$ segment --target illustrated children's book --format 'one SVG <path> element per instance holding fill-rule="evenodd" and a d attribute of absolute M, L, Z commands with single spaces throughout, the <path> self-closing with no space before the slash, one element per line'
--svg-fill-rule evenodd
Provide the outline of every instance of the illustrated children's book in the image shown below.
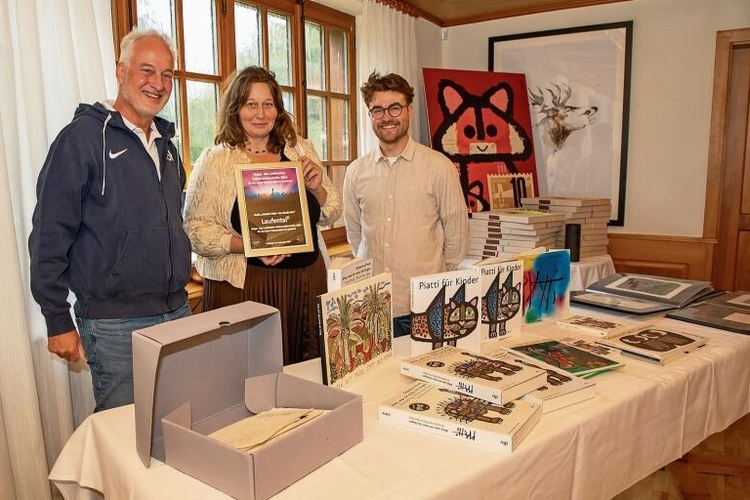
<path fill-rule="evenodd" d="M 542 411 L 541 405 L 518 400 L 503 404 L 493 403 L 421 381 L 416 381 L 405 390 L 393 396 L 379 406 L 379 420 L 405 425 L 420 430 L 454 439 L 482 445 L 504 451 L 513 451 L 539 421 Z"/>
<path fill-rule="evenodd" d="M 393 335 L 392 330 L 392 286 L 390 273 L 383 273 L 322 295 L 318 297 L 318 317 L 321 348 L 322 376 L 324 384 L 340 388 L 345 387 L 358 379 L 392 356 Z"/>
<path fill-rule="evenodd" d="M 594 397 L 596 394 L 595 385 L 593 381 L 582 378 L 534 358 L 525 355 L 517 351 L 513 351 L 513 362 L 526 366 L 539 368 L 545 371 L 546 377 L 544 383 L 533 391 L 520 398 L 525 401 L 542 404 L 543 413 L 547 413 Z M 495 357 L 494 349 L 486 353 L 488 357 Z"/>
<path fill-rule="evenodd" d="M 633 326 L 632 323 L 628 323 L 584 315 L 572 315 L 567 317 L 557 319 L 556 324 L 561 327 L 574 330 L 591 335 L 599 337 L 606 337 L 615 334 L 619 331 Z"/>
<path fill-rule="evenodd" d="M 334 257 L 329 264 L 327 271 L 327 291 L 330 292 L 336 290 L 360 280 L 372 277 L 372 273 L 373 263 L 372 258 L 362 258 Z"/>
<path fill-rule="evenodd" d="M 469 269 L 419 276 L 411 278 L 410 304 L 411 312 L 411 356 L 421 354 L 445 345 L 456 346 L 477 352 L 481 352 L 481 335 L 478 327 L 480 321 L 481 279 L 477 270 Z"/>
<path fill-rule="evenodd" d="M 648 324 L 634 327 L 613 336 L 595 340 L 600 344 L 618 349 L 626 356 L 631 356 L 646 361 L 662 364 L 675 358 L 680 357 L 705 345 L 707 340 L 703 337 L 680 332 L 665 328 L 659 325 Z"/>
<path fill-rule="evenodd" d="M 524 262 L 523 311 L 525 323 L 533 323 L 547 317 L 563 317 L 569 315 L 570 255 L 568 250 L 551 250 L 546 252 L 529 254 L 524 253 L 517 256 Z"/>
<path fill-rule="evenodd" d="M 481 276 L 482 291 L 481 302 L 481 316 L 480 329 L 482 342 L 493 340 L 508 335 L 520 332 L 523 322 L 522 307 L 523 261 L 506 261 L 496 258 L 482 260 L 474 266 Z"/>
<path fill-rule="evenodd" d="M 491 357 L 450 346 L 444 347 L 401 361 L 401 374 L 438 385 L 471 396 L 495 403 L 503 404 L 518 398 L 544 384 L 546 377 L 546 371 L 514 361 L 512 353 L 502 349 L 495 349 Z"/>
<path fill-rule="evenodd" d="M 513 346 L 514 350 L 563 370 L 581 377 L 587 378 L 596 374 L 623 366 L 620 362 L 573 346 L 559 341 L 550 339 L 526 344 Z"/>

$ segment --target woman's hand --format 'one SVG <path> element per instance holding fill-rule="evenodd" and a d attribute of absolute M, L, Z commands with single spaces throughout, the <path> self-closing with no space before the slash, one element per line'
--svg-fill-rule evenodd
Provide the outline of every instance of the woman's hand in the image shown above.
<path fill-rule="evenodd" d="M 321 188 L 323 172 L 322 171 L 322 167 L 318 165 L 306 156 L 302 156 L 300 160 L 302 164 L 303 173 L 305 181 L 305 185 L 308 190 L 314 193 Z"/>
<path fill-rule="evenodd" d="M 327 197 L 327 193 L 326 188 L 322 187 L 323 173 L 322 167 L 306 156 L 302 156 L 300 159 L 304 176 L 306 189 L 311 192 L 321 206 L 325 204 Z"/>
<path fill-rule="evenodd" d="M 258 258 L 267 266 L 274 266 L 282 262 L 285 258 L 291 256 L 288 254 L 281 254 L 283 255 L 262 256 Z"/>

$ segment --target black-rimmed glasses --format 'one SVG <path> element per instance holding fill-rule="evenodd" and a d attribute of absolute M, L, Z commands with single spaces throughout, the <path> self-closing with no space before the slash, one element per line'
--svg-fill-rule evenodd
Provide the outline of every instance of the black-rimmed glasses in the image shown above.
<path fill-rule="evenodd" d="M 396 117 L 400 116 L 403 110 L 406 106 L 399 103 L 395 103 L 385 108 L 379 106 L 369 109 L 370 116 L 376 119 L 382 119 L 385 115 L 386 109 L 391 117 Z"/>

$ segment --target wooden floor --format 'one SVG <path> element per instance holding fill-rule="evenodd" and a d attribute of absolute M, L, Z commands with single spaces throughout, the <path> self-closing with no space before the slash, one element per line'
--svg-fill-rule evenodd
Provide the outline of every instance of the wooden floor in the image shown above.
<path fill-rule="evenodd" d="M 708 492 L 709 496 L 694 496 L 690 494 L 682 494 L 680 489 L 675 483 L 674 477 L 663 470 L 659 470 L 620 494 L 615 496 L 613 500 L 684 500 L 701 499 L 720 500 L 750 500 L 750 473 L 745 469 L 745 476 L 726 476 L 715 474 L 698 473 L 697 477 Z M 743 458 L 750 462 L 750 415 L 746 415 L 723 432 L 712 435 L 690 452 L 692 456 L 728 457 L 734 459 Z"/>

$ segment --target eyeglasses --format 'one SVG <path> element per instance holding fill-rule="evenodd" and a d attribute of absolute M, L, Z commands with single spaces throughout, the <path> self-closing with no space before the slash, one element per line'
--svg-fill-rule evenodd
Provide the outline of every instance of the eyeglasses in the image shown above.
<path fill-rule="evenodd" d="M 394 103 L 387 108 L 379 107 L 380 106 L 369 109 L 370 116 L 376 119 L 382 119 L 385 115 L 386 109 L 391 117 L 396 117 L 400 116 L 404 108 L 408 107 L 399 103 Z"/>

